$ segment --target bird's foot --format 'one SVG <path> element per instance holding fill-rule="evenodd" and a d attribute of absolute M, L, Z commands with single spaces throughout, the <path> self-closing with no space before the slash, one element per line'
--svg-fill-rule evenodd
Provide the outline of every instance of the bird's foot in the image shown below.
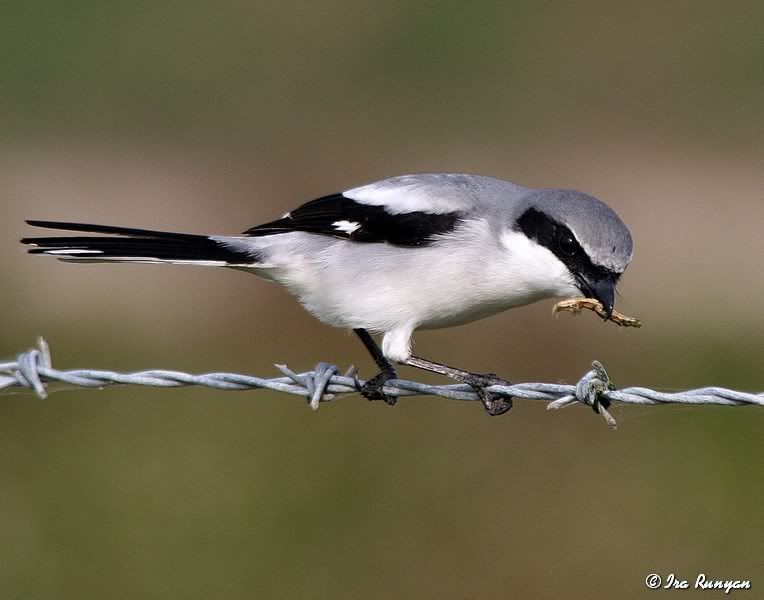
<path fill-rule="evenodd" d="M 397 379 L 397 373 L 393 371 L 386 372 L 384 371 L 368 380 L 362 385 L 356 377 L 356 387 L 363 397 L 369 400 L 382 400 L 387 404 L 391 406 L 396 404 L 399 397 L 387 394 L 383 390 L 384 384 L 391 379 Z"/>
<path fill-rule="evenodd" d="M 491 416 L 499 416 L 509 411 L 513 407 L 513 402 L 511 398 L 490 393 L 485 389 L 494 385 L 511 385 L 511 383 L 503 379 L 492 373 L 484 374 L 473 374 L 471 373 L 459 379 L 473 388 L 482 402 L 486 412 Z"/>

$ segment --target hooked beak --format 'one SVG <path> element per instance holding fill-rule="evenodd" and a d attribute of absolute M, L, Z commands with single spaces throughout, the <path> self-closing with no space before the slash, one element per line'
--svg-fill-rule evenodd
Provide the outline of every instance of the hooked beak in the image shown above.
<path fill-rule="evenodd" d="M 585 296 L 598 300 L 603 306 L 606 314 L 606 320 L 610 318 L 614 309 L 616 282 L 616 276 L 608 275 L 595 279 L 589 280 L 581 278 L 578 285 Z"/>

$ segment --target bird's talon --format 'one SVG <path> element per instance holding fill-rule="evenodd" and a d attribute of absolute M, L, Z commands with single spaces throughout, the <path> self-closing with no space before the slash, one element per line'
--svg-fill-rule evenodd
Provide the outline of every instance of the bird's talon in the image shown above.
<path fill-rule="evenodd" d="M 487 391 L 486 388 L 495 385 L 511 385 L 511 383 L 503 379 L 492 373 L 486 374 L 475 374 L 465 379 L 465 383 L 471 386 L 479 397 L 488 415 L 493 416 L 499 416 L 509 411 L 512 407 L 513 403 L 511 398 L 493 394 Z"/>
<path fill-rule="evenodd" d="M 396 373 L 380 373 L 363 384 L 361 384 L 357 377 L 354 377 L 356 387 L 363 397 L 369 400 L 382 400 L 391 407 L 397 403 L 398 397 L 387 394 L 383 391 L 384 384 L 389 380 L 397 377 Z"/>
<path fill-rule="evenodd" d="M 486 412 L 491 416 L 498 416 L 502 415 L 507 412 L 513 407 L 513 403 L 511 398 L 495 398 L 491 405 L 486 407 Z"/>
<path fill-rule="evenodd" d="M 486 411 L 489 416 L 499 416 L 509 411 L 513 405 L 512 399 L 508 397 L 495 396 L 484 389 L 481 389 L 478 393 Z"/>

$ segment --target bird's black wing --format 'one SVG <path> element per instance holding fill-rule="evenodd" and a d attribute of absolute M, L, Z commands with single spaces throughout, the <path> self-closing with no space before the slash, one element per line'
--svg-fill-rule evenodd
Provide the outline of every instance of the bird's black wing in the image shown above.
<path fill-rule="evenodd" d="M 251 228 L 243 234 L 250 236 L 262 236 L 299 231 L 327 235 L 359 242 L 386 243 L 402 246 L 423 246 L 433 242 L 437 234 L 447 233 L 456 227 L 461 216 L 460 212 L 453 212 L 433 214 L 421 211 L 416 211 L 393 214 L 383 206 L 362 203 L 338 193 L 313 200 L 288 213 L 280 219 Z"/>

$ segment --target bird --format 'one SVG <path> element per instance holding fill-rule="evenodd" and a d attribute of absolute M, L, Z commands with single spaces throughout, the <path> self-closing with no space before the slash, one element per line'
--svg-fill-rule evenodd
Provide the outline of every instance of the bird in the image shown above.
<path fill-rule="evenodd" d="M 240 235 L 204 235 L 82 223 L 29 220 L 28 225 L 79 233 L 75 236 L 22 238 L 32 254 L 48 255 L 72 263 L 166 263 L 224 267 L 248 272 L 283 285 L 309 312 L 327 325 L 354 330 L 381 372 L 356 387 L 365 398 L 395 404 L 397 397 L 384 392 L 385 382 L 397 378 L 396 365 L 405 365 L 445 375 L 473 387 L 489 416 L 502 415 L 512 407 L 512 398 L 488 392 L 490 386 L 510 383 L 494 374 L 474 373 L 413 355 L 412 336 L 415 331 L 457 326 L 544 299 L 580 295 L 600 301 L 608 318 L 614 309 L 616 285 L 633 257 L 632 233 L 611 207 L 589 194 L 569 189 L 533 189 L 490 176 L 458 173 L 422 173 L 396 176 L 313 199 L 275 220 L 249 228 Z M 381 348 L 372 335 L 381 335 Z"/>

